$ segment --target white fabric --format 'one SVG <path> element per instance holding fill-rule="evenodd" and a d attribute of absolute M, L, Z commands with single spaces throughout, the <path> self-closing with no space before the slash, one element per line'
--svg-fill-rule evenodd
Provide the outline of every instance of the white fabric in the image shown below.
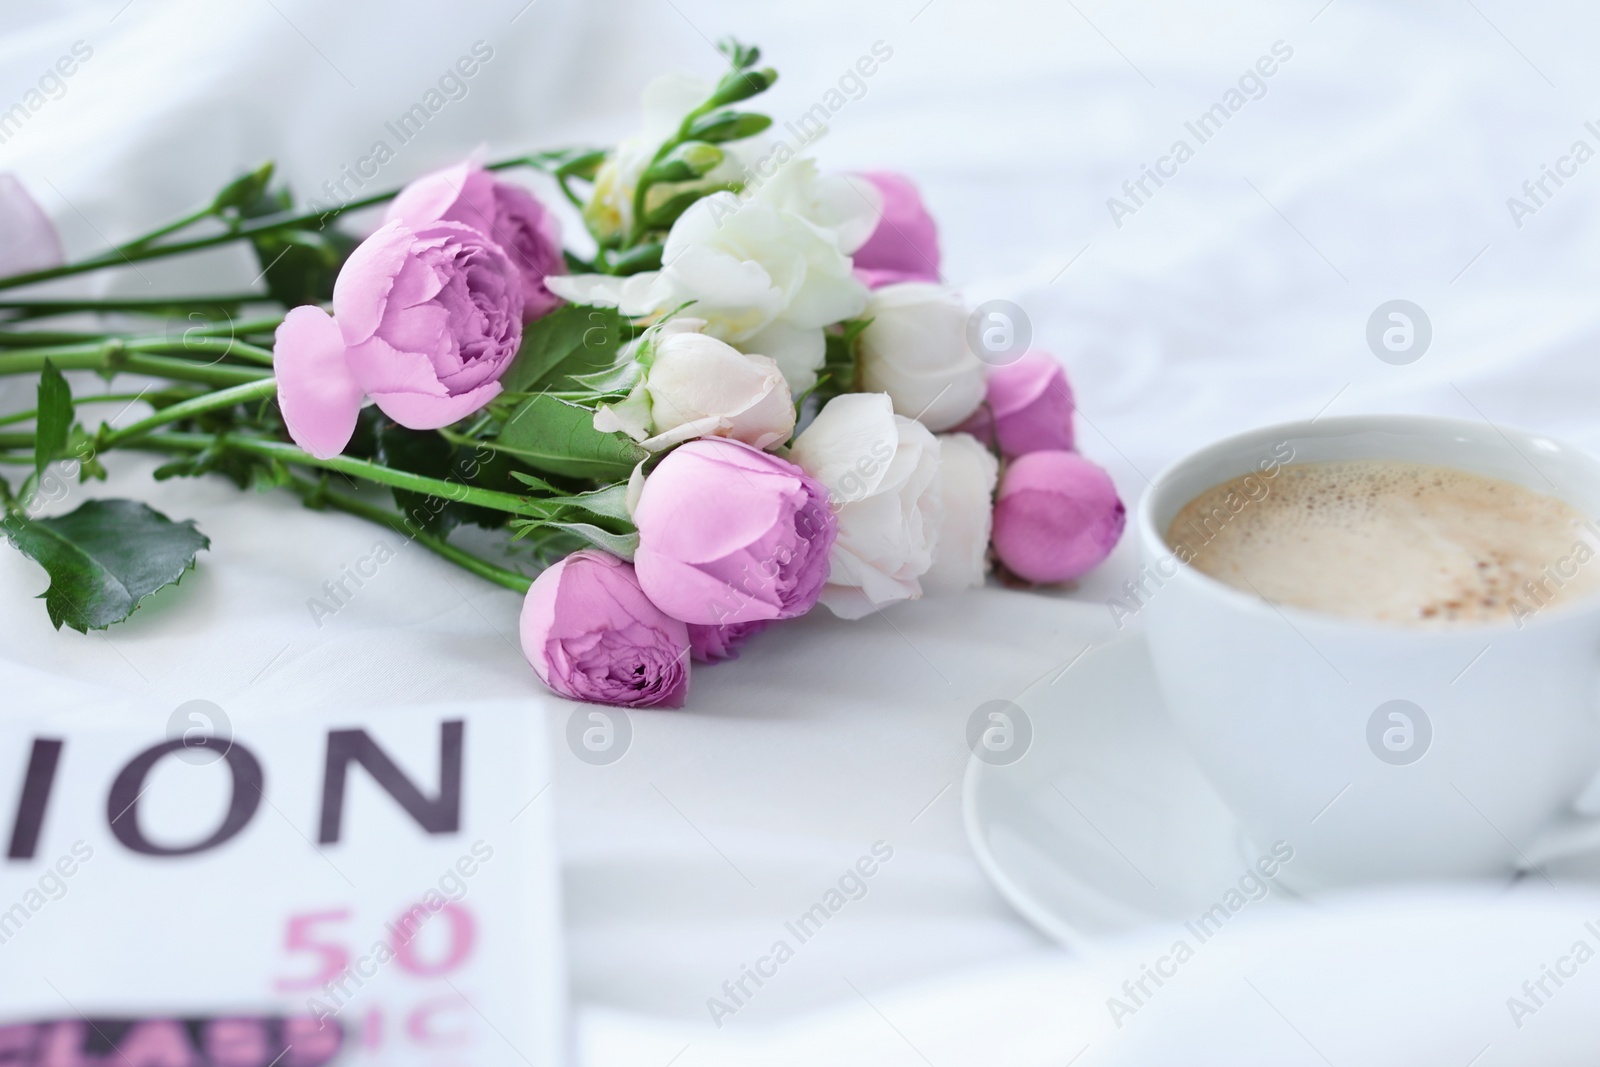
<path fill-rule="evenodd" d="M 748 5 L 726 0 L 584 4 L 577 0 L 355 3 L 85 0 L 0 14 L 0 108 L 81 37 L 96 54 L 0 153 L 60 224 L 70 255 L 90 254 L 184 210 L 248 165 L 272 156 L 305 196 L 358 159 L 476 38 L 492 43 L 496 57 L 372 183 L 396 184 L 488 141 L 490 157 L 515 148 L 609 141 L 632 132 L 641 85 L 667 68 L 720 69 L 707 40 L 730 30 L 763 45 L 783 75 L 768 105 L 792 145 L 801 119 L 878 40 L 894 49 L 814 148 L 827 168 L 896 168 L 914 174 L 941 223 L 946 277 L 974 301 L 1004 297 L 1027 309 L 1036 344 L 1065 360 L 1080 404 L 1080 447 L 1109 468 L 1130 505 L 1158 467 L 1234 428 L 1328 412 L 1421 411 L 1531 426 L 1585 445 L 1600 444 L 1595 406 L 1600 163 L 1583 167 L 1517 228 L 1505 202 L 1583 138 L 1588 52 L 1600 15 L 1579 5 L 1179 2 L 1032 4 L 1014 0 Z M 117 463 L 111 489 L 200 522 L 216 543 L 197 573 L 109 637 L 51 633 L 38 603 L 39 571 L 12 553 L 0 554 L 0 616 L 13 701 L 61 677 L 94 677 L 167 702 L 233 691 L 285 644 L 344 693 L 399 679 L 432 694 L 520 695 L 558 738 L 556 805 L 565 866 L 572 983 L 586 1063 L 922 1063 L 1068 1062 L 1105 1009 L 1100 972 L 1047 950 L 981 879 L 962 838 L 958 803 L 965 717 L 1112 630 L 1104 601 L 1133 569 L 1127 544 L 1075 593 L 984 590 L 845 623 L 821 613 L 762 635 L 737 663 L 697 671 L 686 712 L 633 715 L 633 749 L 608 768 L 562 758 L 566 705 L 543 694 L 513 646 L 517 600 L 412 551 L 318 633 L 302 603 L 374 538 L 366 526 L 211 482 L 149 485 L 134 461 Z M 1261 932 L 1236 948 L 1304 952 L 1305 973 L 1349 943 L 1352 962 L 1280 1009 L 1325 1011 L 1353 1036 L 1312 1037 L 1333 1062 L 1384 1062 L 1344 1042 L 1391 1031 L 1365 1008 L 1374 989 L 1473 1009 L 1418 1028 L 1442 1062 L 1470 1062 L 1474 1019 L 1504 1028 L 1504 999 L 1560 949 L 1567 935 L 1510 906 L 1444 913 L 1419 903 L 1415 913 Z M 718 1032 L 705 1004 L 879 839 L 896 851 L 855 901 Z M 1118 227 L 1105 204 L 1158 159 L 1280 39 L 1294 50 L 1252 99 Z M 1432 348 L 1409 367 L 1379 362 L 1364 339 L 1372 310 L 1396 297 L 1420 303 L 1433 322 Z M 129 294 L 248 281 L 256 269 L 236 250 L 93 281 Z M 1192 1021 L 1193 1049 L 1246 1032 L 1221 976 L 1172 1009 Z M 1551 1063 L 1589 1039 L 1556 1025 L 1557 1012 L 1593 1008 L 1578 986 L 1528 1025 Z M 1159 1052 L 1155 1040 L 1099 1043 L 1080 1062 L 1245 1062 Z M 350 633 L 384 634 L 391 654 L 368 660 L 340 653 Z M 1469 932 L 1493 930 L 1499 950 L 1474 953 Z M 1277 1062 L 1321 1062 L 1291 1041 Z"/>

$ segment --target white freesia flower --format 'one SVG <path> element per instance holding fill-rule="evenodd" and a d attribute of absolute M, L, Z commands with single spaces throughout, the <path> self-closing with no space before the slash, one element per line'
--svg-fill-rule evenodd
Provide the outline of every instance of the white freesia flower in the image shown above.
<path fill-rule="evenodd" d="M 715 85 L 703 79 L 682 73 L 659 77 L 650 82 L 643 93 L 641 133 L 619 143 L 596 173 L 592 195 L 584 208 L 584 219 L 598 235 L 605 236 L 628 233 L 633 224 L 633 203 L 638 180 L 662 143 L 676 134 L 684 117 L 710 95 Z M 710 187 L 741 179 L 757 146 L 753 143 L 738 143 L 722 146 L 727 154 L 723 162 L 697 182 Z M 692 186 L 690 184 L 653 186 L 649 206 L 654 208 L 658 201 Z"/>
<path fill-rule="evenodd" d="M 851 255 L 870 239 L 882 216 L 883 194 L 871 181 L 857 176 L 841 174 L 822 174 L 812 159 L 800 158 L 784 164 L 757 186 L 750 199 L 799 215 L 816 225 L 836 232 L 841 252 Z"/>
<path fill-rule="evenodd" d="M 843 208 L 842 190 L 812 195 L 784 185 L 765 198 L 760 192 L 745 202 L 730 192 L 718 192 L 695 203 L 675 222 L 664 244 L 662 269 L 628 276 L 578 275 L 546 279 L 553 292 L 574 303 L 614 306 L 631 317 L 660 315 L 689 304 L 693 315 L 706 320 L 705 333 L 748 352 L 759 352 L 776 360 L 795 395 L 812 387 L 825 356 L 824 327 L 859 315 L 867 303 L 867 288 L 856 279 L 838 231 L 808 218 L 833 219 L 856 236 L 861 224 Z"/>
<path fill-rule="evenodd" d="M 994 455 L 974 437 L 964 432 L 939 435 L 939 484 L 943 515 L 932 566 L 920 579 L 924 591 L 931 594 L 953 592 L 982 584 L 988 569 L 988 550 L 992 527 L 993 497 L 998 475 L 998 462 Z"/>
<path fill-rule="evenodd" d="M 897 413 L 915 418 L 937 432 L 953 428 L 974 412 L 985 397 L 985 367 L 967 345 L 966 330 L 969 313 L 959 296 L 944 286 L 923 281 L 887 285 L 873 292 L 862 316 L 872 320 L 858 341 L 863 389 L 889 393 Z"/>
<path fill-rule="evenodd" d="M 863 617 L 883 605 L 921 596 L 920 578 L 932 565 L 941 520 L 938 441 L 923 425 L 894 413 L 889 398 L 883 394 L 851 393 L 833 398 L 797 439 L 788 457 L 829 489 L 838 520 L 838 535 L 830 555 L 830 574 L 820 600 L 836 615 L 851 619 Z"/>
<path fill-rule="evenodd" d="M 654 452 L 697 437 L 722 435 L 766 450 L 787 440 L 794 430 L 795 412 L 788 386 L 776 363 L 765 355 L 745 353 L 700 332 L 706 323 L 697 319 L 675 319 L 659 328 L 653 338 L 648 371 L 623 403 L 603 406 L 595 413 L 595 428 L 604 432 L 623 431 Z"/>

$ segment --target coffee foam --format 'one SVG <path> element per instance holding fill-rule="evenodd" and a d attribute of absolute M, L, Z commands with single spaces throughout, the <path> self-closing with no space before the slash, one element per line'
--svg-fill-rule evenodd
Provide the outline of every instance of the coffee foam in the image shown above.
<path fill-rule="evenodd" d="M 1594 561 L 1600 530 L 1567 503 L 1503 480 L 1449 468 L 1394 461 L 1351 461 L 1285 465 L 1271 473 L 1251 474 L 1211 488 L 1184 506 L 1170 526 L 1166 539 L 1175 554 L 1217 580 L 1266 600 L 1344 616 L 1418 626 L 1430 626 L 1524 619 L 1556 603 L 1569 601 L 1600 588 L 1600 561 Z"/>

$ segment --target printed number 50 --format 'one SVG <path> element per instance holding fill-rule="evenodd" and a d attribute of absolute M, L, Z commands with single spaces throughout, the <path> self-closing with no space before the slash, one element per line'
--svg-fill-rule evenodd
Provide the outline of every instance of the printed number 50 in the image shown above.
<path fill-rule="evenodd" d="M 342 941 L 329 939 L 328 935 L 319 936 L 315 928 L 320 924 L 343 923 L 351 917 L 348 908 L 289 916 L 283 945 L 288 953 L 309 953 L 317 959 L 314 969 L 302 978 L 279 978 L 274 985 L 279 992 L 297 992 L 320 988 L 352 969 L 362 979 L 370 978 L 384 957 L 364 956 L 352 965 L 350 951 Z M 390 948 L 393 958 L 401 969 L 417 977 L 434 977 L 453 972 L 470 956 L 476 937 L 473 915 L 462 905 L 447 902 L 436 914 L 442 916 L 448 927 L 447 942 L 439 959 L 431 961 L 420 958 L 416 941 L 419 925 L 415 917 L 421 907 L 411 909 L 390 925 L 390 929 L 405 931 Z"/>
<path fill-rule="evenodd" d="M 319 959 L 318 968 L 307 977 L 296 979 L 278 979 L 276 989 L 280 992 L 296 992 L 320 987 L 345 971 L 349 963 L 349 952 L 343 944 L 330 941 L 318 941 L 313 928 L 320 923 L 343 922 L 349 918 L 349 910 L 342 909 L 290 916 L 285 933 L 285 949 L 289 952 L 310 952 Z"/>

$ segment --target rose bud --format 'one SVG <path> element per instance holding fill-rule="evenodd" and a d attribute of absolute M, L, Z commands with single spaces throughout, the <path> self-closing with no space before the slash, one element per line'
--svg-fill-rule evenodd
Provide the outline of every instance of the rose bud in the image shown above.
<path fill-rule="evenodd" d="M 278 401 L 292 439 L 319 459 L 339 454 L 351 438 L 364 393 L 392 420 L 414 430 L 440 429 L 477 411 L 501 391 L 498 380 L 521 345 L 523 299 L 519 276 L 504 252 L 475 229 L 456 223 L 437 223 L 415 231 L 395 221 L 383 226 L 353 251 L 335 282 L 332 317 L 313 304 L 292 309 L 277 330 L 274 363 L 279 385 Z"/>
<path fill-rule="evenodd" d="M 939 501 L 939 443 L 923 425 L 893 412 L 889 398 L 883 394 L 851 393 L 832 398 L 795 442 L 790 457 L 829 490 L 839 526 L 822 601 L 836 616 L 849 619 L 862 618 L 884 605 L 922 596 L 920 578 L 930 568 L 942 513 Z"/>
<path fill-rule="evenodd" d="M 696 662 L 711 663 L 737 658 L 739 649 L 746 640 L 770 626 L 769 620 L 758 620 L 753 622 L 732 624 L 727 626 L 710 626 L 691 624 L 687 626 L 692 657 Z"/>
<path fill-rule="evenodd" d="M 412 181 L 391 203 L 384 221 L 398 221 L 413 229 L 440 221 L 461 223 L 472 227 L 503 248 L 520 274 L 524 302 L 523 321 L 530 324 L 563 303 L 545 286 L 546 277 L 568 273 L 561 242 L 559 219 L 522 186 L 500 180 L 471 160 Z"/>
<path fill-rule="evenodd" d="M 523 653 L 542 681 L 557 694 L 571 699 L 628 707 L 682 707 L 689 688 L 689 637 L 683 623 L 664 614 L 644 595 L 632 566 L 597 550 L 583 550 L 573 553 L 541 573 L 528 591 L 519 620 Z"/>
<path fill-rule="evenodd" d="M 998 558 L 1014 575 L 1034 583 L 1055 583 L 1077 578 L 1103 561 L 1118 541 L 1125 526 L 1125 509 L 1107 472 L 1076 453 L 1064 451 L 1031 452 L 1010 462 L 1002 476 L 993 523 L 993 544 Z"/>
<path fill-rule="evenodd" d="M 0 172 L 0 276 L 20 274 L 57 267 L 65 263 L 65 254 L 58 234 L 49 217 L 14 175 Z"/>
<path fill-rule="evenodd" d="M 968 309 L 956 294 L 942 286 L 921 282 L 888 285 L 873 292 L 861 317 L 871 321 L 858 338 L 862 391 L 888 393 L 897 414 L 916 419 L 937 433 L 954 428 L 969 416 L 983 401 L 985 388 L 984 364 L 971 352 L 967 340 Z"/>
<path fill-rule="evenodd" d="M 654 603 L 674 618 L 704 626 L 796 617 L 814 606 L 828 574 L 828 556 L 838 525 L 828 506 L 826 490 L 792 463 L 739 442 L 720 438 L 701 438 L 671 451 L 645 480 L 633 516 L 640 538 L 634 561 L 642 587 Z"/>
<path fill-rule="evenodd" d="M 881 219 L 865 244 L 855 251 L 853 261 L 859 277 L 870 287 L 875 289 L 897 281 L 940 281 L 940 253 L 936 225 L 924 205 L 916 186 L 905 176 L 890 172 L 868 172 L 861 175 L 876 187 L 882 198 Z"/>
<path fill-rule="evenodd" d="M 775 361 L 764 355 L 747 354 L 701 332 L 703 319 L 675 319 L 660 328 L 646 358 L 649 365 L 644 378 L 624 402 L 602 406 L 596 413 L 595 428 L 604 432 L 626 432 L 650 451 L 660 451 L 696 437 L 720 436 L 738 440 L 764 450 L 786 442 L 794 430 L 795 411 L 786 379 Z"/>
<path fill-rule="evenodd" d="M 993 497 L 999 465 L 992 453 L 966 432 L 939 435 L 939 489 L 942 517 L 938 530 L 932 566 L 920 580 L 926 593 L 954 592 L 982 584 L 988 569 L 988 550 L 992 526 Z"/>
<path fill-rule="evenodd" d="M 1072 451 L 1074 443 L 1073 423 L 1074 399 L 1064 369 L 1055 359 L 1045 354 L 1030 352 L 1015 362 L 992 370 L 987 381 L 986 400 L 960 428 L 988 445 L 996 447 L 1008 458 L 1036 451 Z"/>

